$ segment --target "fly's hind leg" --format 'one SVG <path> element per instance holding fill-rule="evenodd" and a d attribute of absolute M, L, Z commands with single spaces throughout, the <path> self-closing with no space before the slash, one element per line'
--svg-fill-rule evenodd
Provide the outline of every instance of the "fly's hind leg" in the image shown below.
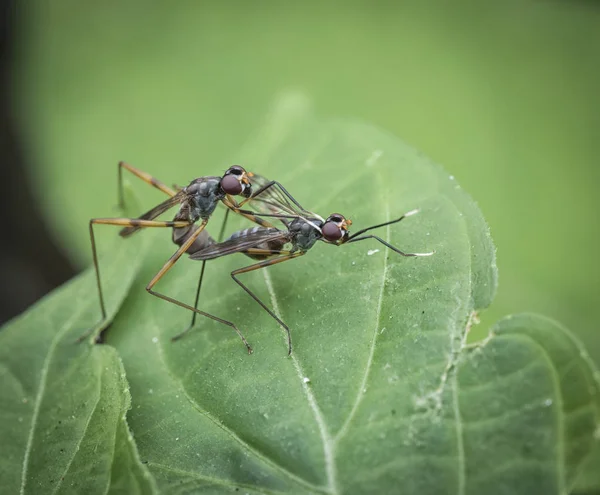
<path fill-rule="evenodd" d="M 126 218 L 96 218 L 89 221 L 89 232 L 96 278 L 98 292 L 101 312 L 101 319 L 98 324 L 89 329 L 78 338 L 76 342 L 81 342 L 102 326 L 106 319 L 107 315 L 102 288 L 98 258 L 93 226 L 98 224 L 111 225 L 130 227 L 151 227 L 168 228 L 189 226 L 189 222 L 183 221 L 169 221 L 169 222 L 145 220 Z"/>

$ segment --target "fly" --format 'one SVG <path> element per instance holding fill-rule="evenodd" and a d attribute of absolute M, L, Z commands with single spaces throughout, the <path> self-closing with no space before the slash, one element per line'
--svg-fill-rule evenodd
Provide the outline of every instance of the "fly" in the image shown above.
<path fill-rule="evenodd" d="M 147 285 L 146 290 L 152 295 L 196 312 L 233 328 L 238 334 L 250 353 L 252 350 L 243 335 L 233 323 L 199 310 L 153 290 L 157 282 L 166 274 L 185 252 L 194 252 L 214 242 L 205 230 L 207 224 L 218 203 L 223 203 L 227 208 L 240 213 L 266 229 L 272 225 L 252 212 L 241 213 L 234 196 L 240 196 L 246 200 L 252 196 L 252 187 L 250 178 L 254 175 L 238 165 L 231 166 L 222 177 L 213 176 L 201 177 L 193 180 L 186 187 L 180 188 L 176 191 L 152 176 L 124 162 L 118 164 L 119 182 L 119 206 L 124 207 L 124 199 L 122 181 L 122 170 L 127 170 L 147 183 L 167 194 L 169 198 L 156 206 L 138 218 L 94 218 L 89 221 L 89 230 L 102 318 L 99 324 L 89 330 L 77 340 L 81 341 L 89 335 L 105 321 L 107 316 L 103 294 L 93 225 L 101 224 L 122 226 L 119 236 L 127 237 L 141 229 L 150 227 L 165 228 L 173 228 L 172 239 L 179 247 Z M 179 209 L 172 221 L 161 221 L 155 220 L 158 216 L 177 205 Z"/>
<path fill-rule="evenodd" d="M 190 255 L 190 259 L 206 261 L 234 253 L 242 253 L 258 261 L 258 262 L 230 272 L 233 280 L 246 292 L 286 331 L 288 344 L 288 356 L 292 351 L 291 329 L 252 291 L 239 279 L 238 275 L 260 269 L 297 258 L 307 253 L 317 241 L 338 246 L 343 244 L 357 242 L 373 238 L 401 256 L 410 257 L 430 256 L 434 252 L 422 253 L 409 253 L 402 251 L 376 235 L 368 233 L 372 230 L 395 224 L 410 216 L 416 214 L 418 210 L 409 211 L 397 219 L 371 226 L 350 234 L 349 229 L 352 222 L 340 214 L 332 214 L 325 220 L 315 214 L 302 210 L 296 212 L 297 216 L 293 219 L 281 218 L 286 228 L 264 227 L 256 227 L 236 232 L 228 239 L 220 243 L 214 243 Z M 258 200 L 252 202 L 253 207 L 260 203 L 259 208 L 271 211 L 282 211 L 289 214 L 293 209 L 288 201 L 279 204 L 274 194 L 260 195 Z M 200 278 L 198 293 L 202 282 Z"/>

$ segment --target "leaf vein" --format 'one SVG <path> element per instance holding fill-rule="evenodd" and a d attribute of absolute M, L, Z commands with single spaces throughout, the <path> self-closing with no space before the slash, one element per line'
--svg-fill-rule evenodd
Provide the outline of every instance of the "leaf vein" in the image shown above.
<path fill-rule="evenodd" d="M 190 477 L 195 480 L 202 481 L 216 485 L 222 486 L 251 489 L 266 494 L 282 494 L 287 492 L 285 492 L 270 490 L 255 485 L 242 483 L 236 483 L 221 479 L 199 474 L 199 473 L 178 469 L 159 463 L 152 462 L 148 464 L 150 467 L 173 473 Z"/>
<path fill-rule="evenodd" d="M 293 352 L 291 359 L 304 391 L 316 422 L 322 439 L 325 461 L 325 467 L 327 475 L 329 491 L 332 493 L 338 493 L 336 477 L 336 473 L 334 447 L 334 443 L 322 413 L 317 403 L 316 399 L 309 386 L 304 380 L 305 375 L 299 362 L 295 354 Z M 281 314 L 276 296 L 268 270 L 263 270 L 264 275 L 268 291 L 270 295 L 274 311 L 281 319 Z"/>
<path fill-rule="evenodd" d="M 287 469 L 245 441 L 234 431 L 221 422 L 206 410 L 201 407 L 188 392 L 180 378 L 174 376 L 166 362 L 162 344 L 159 344 L 158 349 L 159 357 L 166 370 L 173 382 L 177 384 L 181 391 L 196 411 L 205 417 L 224 432 L 232 439 L 254 455 L 268 465 L 279 471 L 298 483 L 302 485 L 318 491 L 323 491 L 319 487 L 300 477 Z M 160 332 L 159 328 L 156 330 Z"/>
<path fill-rule="evenodd" d="M 44 393 L 45 393 L 47 377 L 51 361 L 59 341 L 71 328 L 72 325 L 87 308 L 89 304 L 84 304 L 79 306 L 79 310 L 75 311 L 63 326 L 62 331 L 56 333 L 50 344 L 44 363 L 41 370 L 38 392 L 36 395 L 33 413 L 31 422 L 30 431 L 23 460 L 20 494 L 24 494 L 27 481 L 27 475 L 29 463 L 29 459 L 33 446 L 34 437 Z"/>
<path fill-rule="evenodd" d="M 371 344 L 363 376 L 357 392 L 356 398 L 349 414 L 334 439 L 336 444 L 345 436 L 362 400 L 367 381 L 371 370 L 377 337 L 379 334 L 379 328 L 381 321 L 381 313 L 388 269 L 388 253 L 389 249 L 386 246 L 383 257 L 384 263 L 382 274 L 381 286 L 379 295 L 374 328 L 372 332 Z M 390 226 L 388 225 L 386 231 L 386 241 L 389 242 L 390 234 Z M 389 207 L 386 203 L 386 221 L 389 221 L 390 216 Z"/>
<path fill-rule="evenodd" d="M 79 450 L 84 439 L 88 429 L 91 423 L 92 418 L 97 408 L 101 398 L 101 379 L 98 382 L 97 394 L 97 398 L 95 402 L 94 406 L 89 415 L 87 419 L 85 427 L 80 436 L 77 442 L 76 447 L 67 465 L 66 465 L 62 475 L 58 479 L 58 481 L 53 490 L 52 493 L 53 494 L 57 493 L 63 482 Z M 111 484 L 109 482 L 108 486 Z"/>

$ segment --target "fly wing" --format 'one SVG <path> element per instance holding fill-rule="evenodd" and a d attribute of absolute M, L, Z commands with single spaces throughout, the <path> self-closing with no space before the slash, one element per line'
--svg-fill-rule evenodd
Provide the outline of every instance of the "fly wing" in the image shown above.
<path fill-rule="evenodd" d="M 250 232 L 242 236 L 230 238 L 223 242 L 211 245 L 190 255 L 190 259 L 197 260 L 209 260 L 221 257 L 229 254 L 238 253 L 242 253 L 247 250 L 271 242 L 279 241 L 283 247 L 288 241 L 287 232 L 276 229 L 270 228 L 268 229 L 260 229 L 254 232 Z"/>
<path fill-rule="evenodd" d="M 139 217 L 136 219 L 145 220 L 152 220 L 182 201 L 185 195 L 182 191 L 178 191 L 175 195 L 161 203 Z M 143 227 L 134 226 L 132 227 L 125 227 L 119 231 L 119 235 L 123 237 L 127 237 L 134 233 Z"/>
<path fill-rule="evenodd" d="M 249 203 L 254 210 L 258 213 L 287 215 L 290 216 L 308 218 L 316 215 L 304 209 L 290 200 L 277 184 L 272 185 L 263 191 L 258 191 L 269 184 L 270 180 L 258 174 L 254 174 L 250 179 L 253 186 L 253 195 Z M 291 218 L 280 220 L 287 226 Z"/>

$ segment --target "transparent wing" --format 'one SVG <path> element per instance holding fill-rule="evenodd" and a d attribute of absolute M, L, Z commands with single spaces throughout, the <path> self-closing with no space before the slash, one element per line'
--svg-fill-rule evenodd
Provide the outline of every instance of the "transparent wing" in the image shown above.
<path fill-rule="evenodd" d="M 252 185 L 253 195 L 248 203 L 255 212 L 259 213 L 289 215 L 298 217 L 309 218 L 319 217 L 311 212 L 294 203 L 278 184 L 274 184 L 262 191 L 259 191 L 273 181 L 255 173 L 250 179 Z M 287 226 L 289 220 L 282 219 L 281 221 Z"/>
<path fill-rule="evenodd" d="M 254 232 L 250 232 L 242 236 L 231 238 L 223 242 L 211 245 L 203 249 L 192 254 L 190 258 L 194 260 L 208 260 L 235 253 L 243 252 L 247 250 L 261 245 L 265 243 L 279 241 L 282 247 L 288 242 L 287 232 L 270 228 L 268 229 L 260 229 Z"/>

